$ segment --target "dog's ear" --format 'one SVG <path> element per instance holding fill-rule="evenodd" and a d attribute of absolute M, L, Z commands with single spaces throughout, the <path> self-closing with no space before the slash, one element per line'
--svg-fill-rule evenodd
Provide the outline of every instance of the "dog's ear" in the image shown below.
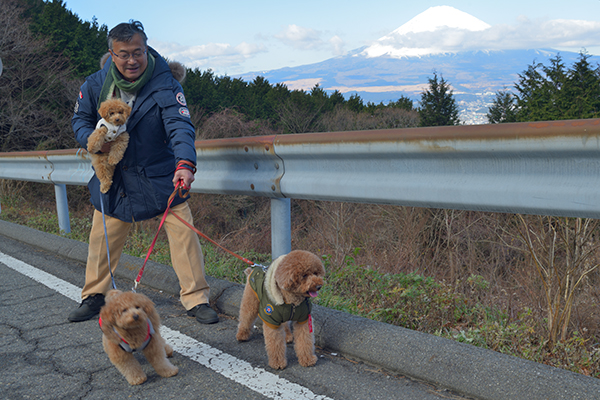
<path fill-rule="evenodd" d="M 294 288 L 298 286 L 299 280 L 301 277 L 298 276 L 298 271 L 294 268 L 293 261 L 286 256 L 281 262 L 275 272 L 274 277 L 275 281 L 281 290 L 291 291 Z"/>
<path fill-rule="evenodd" d="M 154 304 L 148 297 L 144 296 L 140 299 L 142 308 L 147 315 L 151 315 L 150 314 L 154 309 Z"/>
<path fill-rule="evenodd" d="M 105 302 L 109 302 L 115 298 L 123 292 L 117 289 L 113 289 L 108 291 L 105 297 Z"/>
<path fill-rule="evenodd" d="M 100 311 L 101 329 L 106 338 L 110 341 L 116 344 L 119 344 L 121 340 L 114 330 L 116 323 L 116 309 L 117 305 L 113 303 L 114 304 L 105 304 Z"/>
<path fill-rule="evenodd" d="M 158 313 L 155 308 L 154 304 L 148 297 L 144 296 L 144 297 L 141 304 L 143 310 L 147 316 L 150 320 L 155 329 L 160 325 L 160 318 Z"/>
<path fill-rule="evenodd" d="M 126 120 L 130 115 L 132 110 L 131 107 L 123 105 L 123 113 Z"/>
<path fill-rule="evenodd" d="M 106 118 L 107 114 L 108 116 L 109 109 L 108 111 L 109 105 L 108 101 L 102 102 L 98 110 L 99 115 L 103 118 Z"/>

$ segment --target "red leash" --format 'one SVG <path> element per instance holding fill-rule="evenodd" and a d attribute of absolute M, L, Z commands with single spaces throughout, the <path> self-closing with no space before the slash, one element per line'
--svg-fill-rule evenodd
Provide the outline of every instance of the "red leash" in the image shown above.
<path fill-rule="evenodd" d="M 182 198 L 188 195 L 187 191 L 184 195 L 183 190 L 189 189 L 180 181 L 169 198 L 167 207 L 163 216 L 156 234 L 149 248 L 148 252 L 141 268 L 138 274 L 134 284 L 134 288 L 131 289 L 134 293 L 140 281 L 145 268 L 147 262 L 152 251 L 154 247 L 159 233 L 165 221 L 169 211 L 170 211 L 170 207 L 177 193 Z"/>
<path fill-rule="evenodd" d="M 253 262 L 225 248 L 201 232 L 192 225 L 187 222 L 173 212 L 170 207 L 177 193 L 182 198 L 189 197 L 189 187 L 186 187 L 184 183 L 180 180 L 178 184 L 169 198 L 167 207 L 162 218 L 156 234 L 151 244 L 145 259 L 135 281 L 133 291 L 135 291 L 140 281 L 147 262 L 156 242 L 159 233 L 169 212 L 182 222 L 185 225 L 191 229 L 197 234 L 228 253 L 253 267 L 259 266 L 266 270 L 267 267 Z"/>
<path fill-rule="evenodd" d="M 170 210 L 171 214 L 173 215 L 178 219 L 185 225 L 191 229 L 200 236 L 207 240 L 221 249 L 251 266 L 258 266 L 265 267 L 261 265 L 254 263 L 251 261 L 225 248 L 201 232 L 192 225 L 187 222 L 177 215 Z"/>

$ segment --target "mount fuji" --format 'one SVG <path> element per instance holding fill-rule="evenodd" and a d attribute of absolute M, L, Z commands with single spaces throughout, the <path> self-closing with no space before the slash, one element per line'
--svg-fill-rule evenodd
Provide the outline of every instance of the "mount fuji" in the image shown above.
<path fill-rule="evenodd" d="M 521 73 L 534 62 L 548 65 L 551 58 L 559 54 L 568 68 L 579 59 L 579 53 L 560 51 L 549 48 L 511 50 L 509 44 L 503 43 L 504 48 L 490 46 L 493 29 L 486 23 L 468 14 L 449 6 L 438 6 L 429 8 L 392 32 L 382 37 L 369 46 L 358 48 L 343 55 L 312 64 L 244 74 L 237 76 L 249 82 L 259 75 L 265 77 L 271 84 L 284 83 L 290 89 L 309 90 L 317 84 L 328 92 L 337 90 L 347 97 L 357 93 L 364 102 L 385 103 L 396 100 L 401 96 L 409 97 L 417 104 L 423 91 L 429 87 L 428 78 L 432 78 L 434 71 L 450 84 L 460 110 L 461 121 L 470 124 L 486 123 L 486 113 L 498 90 L 513 89 Z"/>

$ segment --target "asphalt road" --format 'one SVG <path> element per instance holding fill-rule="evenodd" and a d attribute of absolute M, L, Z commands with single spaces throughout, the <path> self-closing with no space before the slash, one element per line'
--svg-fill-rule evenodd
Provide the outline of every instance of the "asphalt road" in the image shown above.
<path fill-rule="evenodd" d="M 267 366 L 261 333 L 256 333 L 248 343 L 238 343 L 235 338 L 236 322 L 234 318 L 221 314 L 219 324 L 204 326 L 186 315 L 176 296 L 145 287 L 137 289 L 153 300 L 168 331 L 166 338 L 178 338 L 182 335 L 204 354 L 198 356 L 185 349 L 174 354 L 172 361 L 181 370 L 177 376 L 168 379 L 158 376 L 140 353 L 136 354 L 148 376 L 148 381 L 140 386 L 130 386 L 109 361 L 102 348 L 97 318 L 82 323 L 68 323 L 67 314 L 79 304 L 69 296 L 78 296 L 84 277 L 82 264 L 0 236 L 0 363 L 0 399 L 223 399 L 384 399 L 431 400 L 464 398 L 443 389 L 387 372 L 380 368 L 347 359 L 327 351 L 319 350 L 317 366 L 310 368 L 299 367 L 290 345 L 289 354 L 290 365 L 283 371 L 272 370 Z M 116 279 L 116 286 L 123 290 L 130 290 L 132 280 Z M 36 271 L 46 272 L 59 280 L 54 280 Z M 43 284 L 22 273 L 35 275 Z"/>
<path fill-rule="evenodd" d="M 102 348 L 97 319 L 80 323 L 67 323 L 67 314 L 79 304 L 88 245 L 0 220 L 0 390 L 0 399 L 71 399 L 120 398 L 237 399 L 421 399 L 600 400 L 600 380 L 453 341 L 366 319 L 318 306 L 313 307 L 314 328 L 319 358 L 316 366 L 308 368 L 299 367 L 291 345 L 288 349 L 289 366 L 283 372 L 268 368 L 262 335 L 258 331 L 247 343 L 237 343 L 235 336 L 242 286 L 208 277 L 211 288 L 211 305 L 220 312 L 221 319 L 218 324 L 205 326 L 188 317 L 178 300 L 179 287 L 172 268 L 149 261 L 138 290 L 155 301 L 165 327 L 161 332 L 177 351 L 171 361 L 181 370 L 177 376 L 165 379 L 158 376 L 139 354 L 140 360 L 149 378 L 147 382 L 132 388 L 110 363 Z M 118 269 L 116 284 L 120 290 L 130 290 L 143 260 L 124 255 Z"/>

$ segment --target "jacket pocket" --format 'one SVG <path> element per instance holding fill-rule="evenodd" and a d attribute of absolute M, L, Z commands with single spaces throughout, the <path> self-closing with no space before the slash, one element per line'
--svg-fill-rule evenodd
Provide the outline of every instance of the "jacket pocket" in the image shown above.
<path fill-rule="evenodd" d="M 175 168 L 173 159 L 167 161 L 144 167 L 146 178 L 150 184 L 152 195 L 149 190 L 149 195 L 151 194 L 147 200 L 149 202 L 153 202 L 155 206 L 158 210 L 162 210 L 166 209 L 169 196 L 173 193 L 174 188 L 172 180 L 174 175 Z"/>

